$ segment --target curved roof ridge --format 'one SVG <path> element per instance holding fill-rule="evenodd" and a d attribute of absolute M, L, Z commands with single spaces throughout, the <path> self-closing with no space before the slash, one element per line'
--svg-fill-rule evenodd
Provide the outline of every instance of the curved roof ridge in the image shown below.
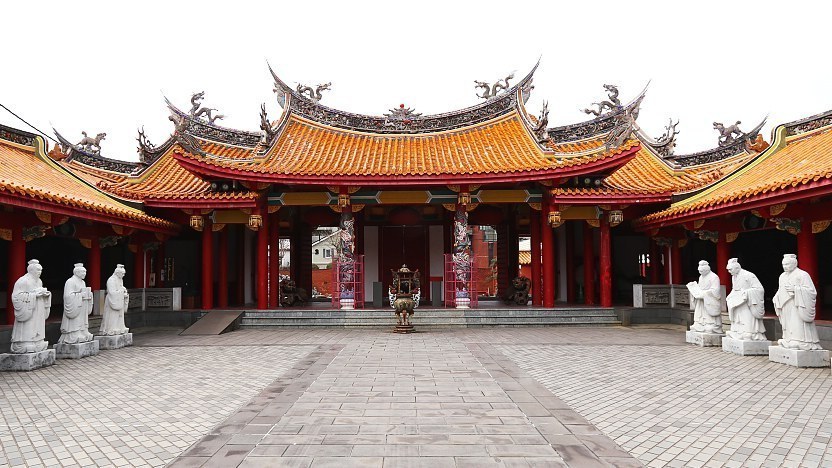
<path fill-rule="evenodd" d="M 275 82 L 275 91 L 278 95 L 278 102 L 284 109 L 309 119 L 329 126 L 367 133 L 387 134 L 392 133 L 414 134 L 419 133 L 429 133 L 463 127 L 486 121 L 507 113 L 515 108 L 518 101 L 526 102 L 530 94 L 533 76 L 539 64 L 539 60 L 524 78 L 504 92 L 475 105 L 461 109 L 433 115 L 406 115 L 401 118 L 386 116 L 376 116 L 345 111 L 329 107 L 305 97 L 287 85 L 274 71 L 269 64 L 269 70 Z"/>

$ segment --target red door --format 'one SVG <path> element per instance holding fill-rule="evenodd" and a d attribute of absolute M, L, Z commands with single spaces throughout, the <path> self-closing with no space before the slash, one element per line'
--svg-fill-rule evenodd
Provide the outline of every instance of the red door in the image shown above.
<path fill-rule="evenodd" d="M 426 226 L 381 226 L 380 274 L 385 292 L 392 279 L 391 270 L 398 270 L 404 263 L 411 271 L 420 270 L 422 284 L 421 288 L 423 301 L 429 300 L 429 287 L 427 283 L 428 251 L 428 231 Z"/>

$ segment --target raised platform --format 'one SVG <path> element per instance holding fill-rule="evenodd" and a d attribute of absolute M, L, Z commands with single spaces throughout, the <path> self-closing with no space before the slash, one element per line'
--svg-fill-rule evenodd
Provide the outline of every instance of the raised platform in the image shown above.
<path fill-rule="evenodd" d="M 95 340 L 99 342 L 99 349 L 104 350 L 120 349 L 124 347 L 131 346 L 133 342 L 132 333 L 127 333 L 119 335 L 99 335 L 94 337 Z"/>
<path fill-rule="evenodd" d="M 769 347 L 772 343 L 768 340 L 737 340 L 726 336 L 722 338 L 722 345 L 723 351 L 743 356 L 754 356 L 769 355 Z"/>
<path fill-rule="evenodd" d="M 55 355 L 56 359 L 80 359 L 85 357 L 96 356 L 99 352 L 99 341 L 94 339 L 86 342 L 70 344 L 62 343 L 57 343 L 54 345 Z"/>
<path fill-rule="evenodd" d="M 44 367 L 50 366 L 55 363 L 55 349 L 48 349 L 39 352 L 15 354 L 15 353 L 0 354 L 0 371 L 29 371 Z"/>
<path fill-rule="evenodd" d="M 797 367 L 810 367 L 814 368 L 819 367 L 830 367 L 830 351 L 826 350 L 802 350 L 788 349 L 777 345 L 769 347 L 769 361 L 780 363 Z"/>
<path fill-rule="evenodd" d="M 726 336 L 723 334 L 706 333 L 688 330 L 690 331 L 686 331 L 686 342 L 702 347 L 713 347 L 722 346 L 722 339 Z"/>
<path fill-rule="evenodd" d="M 452 327 L 467 328 L 493 326 L 513 327 L 532 326 L 616 326 L 621 324 L 614 308 L 566 308 L 546 309 L 531 307 L 492 307 L 472 309 L 418 308 L 412 318 L 412 322 L 416 329 Z M 393 308 L 342 310 L 328 309 L 319 309 L 242 310 L 241 328 L 272 327 L 393 328 L 396 323 Z"/>

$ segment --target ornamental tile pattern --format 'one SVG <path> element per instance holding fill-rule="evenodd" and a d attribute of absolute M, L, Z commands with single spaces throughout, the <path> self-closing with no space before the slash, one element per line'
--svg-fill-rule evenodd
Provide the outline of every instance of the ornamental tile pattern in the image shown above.
<path fill-rule="evenodd" d="M 254 173 L 294 176 L 418 176 L 515 173 L 556 170 L 600 161 L 620 154 L 637 146 L 639 140 L 630 140 L 620 147 L 606 152 L 596 143 L 586 155 L 549 154 L 540 148 L 529 133 L 518 114 L 513 113 L 491 121 L 462 129 L 428 134 L 398 135 L 378 135 L 347 131 L 326 126 L 292 115 L 271 149 L 263 158 L 242 159 L 233 154 L 216 154 L 209 148 L 203 148 L 209 155 L 203 156 L 188 153 L 182 156 L 212 166 Z"/>
<path fill-rule="evenodd" d="M 183 151 L 178 145 L 174 145 L 138 177 L 123 177 L 119 180 L 114 182 L 107 182 L 102 180 L 97 183 L 98 187 L 105 191 L 128 199 L 145 201 L 162 200 L 256 200 L 257 194 L 253 192 L 210 192 L 210 183 L 198 177 L 181 166 L 173 157 L 173 151 Z"/>
<path fill-rule="evenodd" d="M 34 148 L 0 140 L 0 193 L 31 200 L 82 210 L 87 210 L 112 216 L 116 225 L 118 218 L 157 227 L 171 228 L 175 225 L 161 219 L 147 215 L 141 211 L 121 204 L 69 174 L 54 162 Z"/>

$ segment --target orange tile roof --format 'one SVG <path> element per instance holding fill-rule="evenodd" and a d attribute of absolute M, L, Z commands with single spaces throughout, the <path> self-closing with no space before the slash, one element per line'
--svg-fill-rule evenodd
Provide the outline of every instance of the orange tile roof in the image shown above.
<path fill-rule="evenodd" d="M 771 148 L 761 155 L 759 159 L 721 181 L 710 189 L 688 199 L 678 202 L 667 209 L 641 218 L 638 223 L 646 223 L 669 219 L 696 211 L 706 211 L 757 197 L 767 197 L 776 196 L 779 191 L 793 188 L 799 190 L 814 182 L 823 181 L 832 182 L 832 128 L 827 128 L 788 139 L 781 135 L 786 142 L 785 146 L 773 144 Z M 777 131 L 785 136 L 785 130 L 782 126 Z"/>
<path fill-rule="evenodd" d="M 114 224 L 119 224 L 119 219 L 157 228 L 173 229 L 176 225 L 162 219 L 150 216 L 139 210 L 120 203 L 71 175 L 44 154 L 42 140 L 38 137 L 35 141 L 38 147 L 28 146 L 7 141 L 0 139 L 0 193 L 22 198 L 83 211 L 90 211 L 111 217 Z"/>
<path fill-rule="evenodd" d="M 603 186 L 596 188 L 579 188 L 559 187 L 552 190 L 554 196 L 574 195 L 593 196 L 597 197 L 631 195 L 635 196 L 646 195 L 664 195 L 669 198 L 673 194 L 683 193 L 703 187 L 718 180 L 755 156 L 757 153 L 745 153 L 719 161 L 702 165 L 675 169 L 663 162 L 661 158 L 642 145 L 635 157 L 605 179 Z"/>
<path fill-rule="evenodd" d="M 123 177 L 119 180 L 111 182 L 100 180 L 97 185 L 103 190 L 123 198 L 147 202 L 159 200 L 256 200 L 257 194 L 253 192 L 211 192 L 209 183 L 190 172 L 180 165 L 173 157 L 173 153 L 184 151 L 179 145 L 173 145 L 148 168 L 138 176 Z"/>
<path fill-rule="evenodd" d="M 183 159 L 190 159 L 209 166 L 253 173 L 302 177 L 329 176 L 333 177 L 354 176 L 428 176 L 515 173 L 560 169 L 603 160 L 631 149 L 639 144 L 638 140 L 631 140 L 621 147 L 606 152 L 598 143 L 589 151 L 576 155 L 548 152 L 540 148 L 517 113 L 513 112 L 487 122 L 456 130 L 422 134 L 371 134 L 332 128 L 294 115 L 290 115 L 275 143 L 264 156 L 245 159 L 214 153 L 208 148 L 204 148 L 209 155 L 182 154 Z"/>

